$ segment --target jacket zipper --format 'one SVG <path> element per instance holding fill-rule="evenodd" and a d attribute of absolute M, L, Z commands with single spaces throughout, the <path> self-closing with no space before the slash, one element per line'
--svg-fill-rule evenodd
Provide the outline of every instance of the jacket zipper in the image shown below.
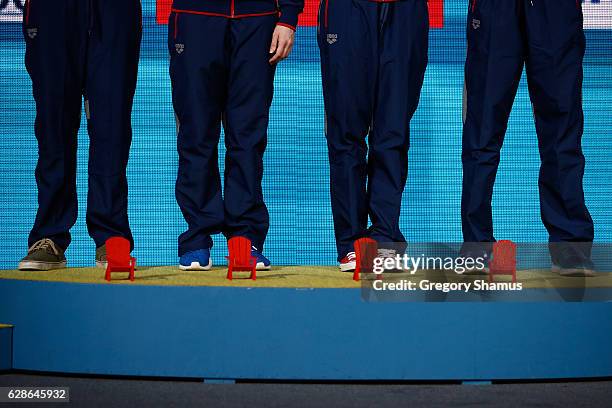
<path fill-rule="evenodd" d="M 328 26 L 328 18 L 329 0 L 324 0 L 325 2 L 324 20 L 324 26 L 327 30 Z"/>
<path fill-rule="evenodd" d="M 143 15 L 142 8 L 142 4 L 140 1 L 139 5 L 138 14 L 139 12 L 140 27 L 142 33 L 143 25 Z"/>
<path fill-rule="evenodd" d="M 25 22 L 27 26 L 29 24 L 30 10 L 30 6 L 31 0 L 26 0 L 26 5 L 25 18 Z"/>
<path fill-rule="evenodd" d="M 472 5 L 472 12 L 474 12 L 476 7 L 477 1 L 478 0 L 473 0 Z"/>
<path fill-rule="evenodd" d="M 235 16 L 235 6 L 234 1 L 236 0 L 231 0 L 230 5 L 230 12 L 231 18 L 234 18 Z"/>
<path fill-rule="evenodd" d="M 174 40 L 176 40 L 178 36 L 178 19 L 179 13 L 176 13 L 175 11 L 174 18 Z"/>

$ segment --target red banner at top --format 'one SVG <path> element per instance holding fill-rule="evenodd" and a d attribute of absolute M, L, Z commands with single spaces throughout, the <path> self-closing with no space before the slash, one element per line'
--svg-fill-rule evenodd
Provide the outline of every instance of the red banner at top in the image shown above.
<path fill-rule="evenodd" d="M 301 26 L 317 26 L 317 15 L 320 0 L 306 0 L 304 12 L 300 17 L 299 24 Z M 444 24 L 444 0 L 429 0 L 430 18 L 430 24 L 432 28 L 443 28 Z M 157 20 L 158 24 L 167 24 L 172 4 L 172 0 L 157 0 Z"/>

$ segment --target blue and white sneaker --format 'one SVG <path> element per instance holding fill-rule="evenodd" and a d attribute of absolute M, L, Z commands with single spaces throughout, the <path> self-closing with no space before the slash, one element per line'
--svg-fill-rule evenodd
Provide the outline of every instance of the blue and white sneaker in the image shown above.
<path fill-rule="evenodd" d="M 258 251 L 256 247 L 252 246 L 252 250 L 251 255 L 257 258 L 256 270 L 261 271 L 266 271 L 271 269 L 271 264 L 270 260 L 265 257 L 262 253 Z"/>
<path fill-rule="evenodd" d="M 194 251 L 189 252 L 185 254 L 180 257 L 179 268 L 180 270 L 189 271 L 209 271 L 212 267 L 212 260 L 210 256 L 210 249 L 206 248 L 207 249 L 201 249 Z"/>

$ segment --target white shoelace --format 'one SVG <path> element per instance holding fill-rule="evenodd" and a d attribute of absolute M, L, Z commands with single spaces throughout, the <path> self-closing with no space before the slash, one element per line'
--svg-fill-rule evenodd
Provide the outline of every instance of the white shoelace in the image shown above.
<path fill-rule="evenodd" d="M 47 250 L 50 248 L 55 255 L 59 255 L 59 251 L 54 243 L 51 239 L 45 238 L 36 242 L 28 249 L 28 253 L 35 251 L 40 249 Z"/>

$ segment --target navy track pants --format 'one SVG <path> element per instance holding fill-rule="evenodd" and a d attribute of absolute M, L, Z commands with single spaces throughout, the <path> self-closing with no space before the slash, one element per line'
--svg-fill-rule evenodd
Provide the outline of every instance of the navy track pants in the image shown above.
<path fill-rule="evenodd" d="M 410 122 L 418 104 L 428 59 L 428 39 L 429 25 L 427 0 L 408 0 L 385 4 L 361 0 L 323 0 L 319 13 L 319 42 L 326 115 L 326 131 L 329 153 L 332 209 L 339 260 L 352 250 L 354 240 L 368 236 L 383 244 L 406 244 L 399 227 L 401 201 L 407 178 Z M 368 230 L 368 215 L 372 226 Z"/>
<path fill-rule="evenodd" d="M 274 15 L 234 19 L 185 13 L 170 15 L 169 34 L 170 68 L 173 92 L 173 102 L 179 128 L 178 135 L 179 166 L 176 187 L 176 198 L 189 227 L 179 238 L 179 256 L 194 250 L 212 247 L 211 234 L 223 232 L 226 237 L 245 236 L 261 251 L 269 228 L 269 216 L 262 194 L 263 157 L 266 146 L 269 110 L 272 102 L 275 67 L 269 64 L 269 48 L 278 17 Z M 223 195 L 218 164 L 218 146 L 222 124 L 225 131 L 226 156 Z"/>
<path fill-rule="evenodd" d="M 39 149 L 39 156 L 35 174 L 38 187 L 38 213 L 28 241 L 30 245 L 42 238 L 50 238 L 63 249 L 67 248 L 71 239 L 69 230 L 77 220 L 76 166 L 77 155 L 77 135 L 80 123 L 82 102 L 84 96 L 90 140 L 88 173 L 87 224 L 88 232 L 99 248 L 110 236 L 122 236 L 132 241 L 127 212 L 128 189 L 126 171 L 132 135 L 131 121 L 132 103 L 136 85 L 141 37 L 141 6 L 139 0 L 28 0 L 25 7 L 23 28 L 26 45 L 26 66 L 32 80 L 36 111 L 35 131 Z"/>
<path fill-rule="evenodd" d="M 494 242 L 491 204 L 494 183 L 500 159 L 500 152 L 520 78 L 525 65 L 538 138 L 541 161 L 539 184 L 542 220 L 550 235 L 550 242 L 592 242 L 594 235 L 593 222 L 585 204 L 583 185 L 585 162 L 581 146 L 584 122 L 582 104 L 583 59 L 585 51 L 585 40 L 580 2 L 575 0 L 471 0 L 468 22 L 468 53 L 465 71 L 466 90 L 462 161 L 463 165 L 462 222 L 464 241 L 469 242 Z"/>

